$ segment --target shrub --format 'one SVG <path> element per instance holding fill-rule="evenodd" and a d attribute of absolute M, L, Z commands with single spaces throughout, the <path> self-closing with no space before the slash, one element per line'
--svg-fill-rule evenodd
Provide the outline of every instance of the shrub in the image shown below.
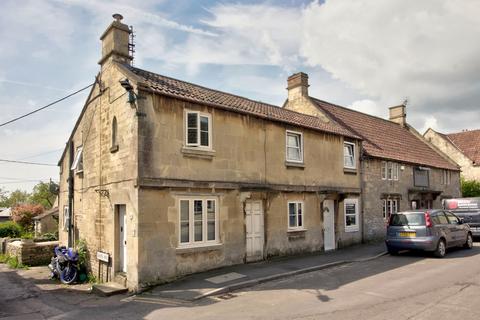
<path fill-rule="evenodd" d="M 15 269 L 28 269 L 28 266 L 24 265 L 17 260 L 19 259 L 15 256 L 9 256 L 4 254 L 0 254 L 0 263 L 6 263 L 10 268 Z"/>
<path fill-rule="evenodd" d="M 0 223 L 0 238 L 3 237 L 7 237 L 16 238 L 20 236 L 22 232 L 22 229 L 20 225 L 12 221 L 8 221 Z"/>
<path fill-rule="evenodd" d="M 28 204 L 23 204 L 17 206 L 12 209 L 12 220 L 20 225 L 25 231 L 29 231 L 33 229 L 33 222 L 32 218 L 44 212 L 44 208 L 40 205 Z"/>
<path fill-rule="evenodd" d="M 465 197 L 480 197 L 480 182 L 475 180 L 466 180 L 462 178 L 461 181 L 462 196 Z"/>
<path fill-rule="evenodd" d="M 78 261 L 79 267 L 82 268 L 86 269 L 87 267 L 88 253 L 88 249 L 86 241 L 87 240 L 81 239 L 76 243 L 76 248 L 78 255 L 79 260 Z"/>

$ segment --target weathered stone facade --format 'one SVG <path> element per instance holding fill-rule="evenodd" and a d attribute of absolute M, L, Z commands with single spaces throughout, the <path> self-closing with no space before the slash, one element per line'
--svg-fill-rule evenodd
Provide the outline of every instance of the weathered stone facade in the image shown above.
<path fill-rule="evenodd" d="M 480 165 L 475 163 L 450 141 L 444 135 L 434 131 L 433 129 L 429 129 L 424 133 L 424 137 L 432 144 L 442 152 L 447 155 L 461 167 L 461 173 L 463 177 L 468 180 L 475 180 L 480 181 Z"/>
<path fill-rule="evenodd" d="M 362 170 L 363 182 L 362 191 L 365 237 L 365 241 L 384 239 L 388 217 L 384 217 L 383 208 L 383 201 L 387 199 L 398 200 L 398 211 L 412 210 L 412 201 L 418 201 L 419 208 L 427 208 L 429 200 L 433 208 L 442 208 L 442 199 L 449 198 L 460 197 L 460 179 L 458 171 L 451 171 L 451 180 L 449 184 L 445 184 L 442 179 L 444 169 L 429 167 L 429 187 L 415 187 L 414 182 L 413 171 L 416 166 L 399 162 L 395 162 L 399 165 L 398 176 L 398 180 L 394 180 L 382 179 L 382 162 L 387 160 L 372 158 L 362 160 Z"/>
<path fill-rule="evenodd" d="M 53 255 L 54 248 L 58 245 L 57 241 L 40 242 L 26 241 L 21 241 L 20 240 L 16 241 L 6 242 L 6 250 L 5 254 L 11 257 L 17 257 L 18 263 L 28 266 L 46 265 L 50 262 Z"/>
<path fill-rule="evenodd" d="M 103 57 L 101 61 L 101 71 L 69 140 L 69 144 L 59 164 L 61 168 L 59 204 L 60 214 L 60 243 L 68 243 L 68 228 L 64 228 L 68 211 L 69 180 L 73 185 L 72 228 L 74 241 L 87 240 L 90 256 L 90 266 L 94 274 L 106 281 L 114 279 L 116 274 L 124 269 L 128 289 L 137 290 L 149 284 L 163 282 L 185 274 L 246 262 L 246 206 L 254 200 L 262 206 L 263 243 L 262 257 L 318 251 L 324 249 L 322 212 L 324 199 L 334 200 L 335 246 L 340 247 L 360 242 L 362 238 L 359 162 L 361 144 L 358 138 L 289 124 L 248 114 L 230 111 L 210 105 L 153 93 L 140 85 L 141 80 L 121 64 L 128 61 L 128 28 L 116 20 L 103 36 Z M 215 201 L 217 237 L 211 243 L 199 245 L 180 245 L 181 222 L 180 199 L 201 199 Z M 211 118 L 211 149 L 186 146 L 186 111 L 197 111 Z M 301 135 L 303 161 L 295 163 L 286 162 L 286 130 L 292 130 Z M 345 199 L 358 199 L 356 228 L 347 230 L 344 211 Z M 289 230 L 289 202 L 301 202 L 301 228 Z M 352 142 L 357 154 L 354 159 L 354 169 L 344 170 L 344 141 Z M 79 146 L 83 148 L 83 170 L 76 172 L 70 169 Z M 135 91 L 135 102 L 131 101 L 119 81 L 127 78 Z M 100 251 L 110 255 L 109 264 L 97 260 L 96 253 Z M 125 206 L 126 218 L 124 226 L 118 219 L 119 206 Z M 120 252 L 119 231 L 125 232 L 125 251 Z M 121 252 L 126 252 L 126 268 L 121 266 Z M 119 38 L 120 43 L 113 44 L 105 43 Z M 119 31 L 121 36 L 109 35 Z M 116 139 L 112 139 L 113 132 L 117 132 Z"/>

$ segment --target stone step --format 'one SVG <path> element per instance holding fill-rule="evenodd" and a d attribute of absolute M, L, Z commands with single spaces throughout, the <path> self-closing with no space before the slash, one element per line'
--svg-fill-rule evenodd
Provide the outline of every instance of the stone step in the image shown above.
<path fill-rule="evenodd" d="M 125 273 L 116 273 L 113 279 L 113 282 L 115 282 L 125 287 L 127 286 L 127 278 Z"/>
<path fill-rule="evenodd" d="M 92 290 L 93 293 L 95 293 L 100 296 L 106 297 L 118 294 L 122 294 L 127 292 L 128 290 L 126 287 L 119 284 L 115 282 L 106 282 L 108 283 L 97 284 L 93 285 Z"/>

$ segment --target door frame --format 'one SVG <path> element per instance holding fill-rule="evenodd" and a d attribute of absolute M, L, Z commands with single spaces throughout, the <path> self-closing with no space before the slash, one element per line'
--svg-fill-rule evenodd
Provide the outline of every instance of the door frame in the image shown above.
<path fill-rule="evenodd" d="M 127 242 L 127 219 L 126 204 L 115 204 L 115 233 L 114 237 L 115 241 L 115 272 L 126 273 L 127 271 Z M 121 234 L 122 223 L 123 225 L 123 239 L 121 239 L 122 232 Z M 124 243 L 122 247 L 122 242 Z M 122 209 L 123 207 L 123 213 Z"/>
<path fill-rule="evenodd" d="M 322 217 L 323 229 L 324 251 L 328 251 L 337 249 L 336 248 L 335 227 L 335 200 L 327 199 L 322 202 Z M 330 238 L 332 245 L 327 247 L 327 235 L 325 225 L 325 220 L 326 214 L 331 215 L 331 229 L 332 231 L 328 238 Z M 327 201 L 332 204 L 330 205 L 332 206 L 327 206 Z M 333 208 L 331 213 L 329 207 Z"/>
<path fill-rule="evenodd" d="M 264 208 L 262 200 L 246 200 L 245 203 L 245 258 L 246 262 L 252 262 L 262 260 L 264 259 L 265 233 L 264 221 L 265 215 Z M 248 204 L 252 205 L 257 202 L 260 206 L 261 216 L 260 220 L 261 226 L 260 225 L 261 231 L 261 254 L 257 255 L 249 255 L 248 248 L 248 240 L 249 242 L 248 231 L 249 228 L 248 223 L 248 219 L 247 206 Z"/>

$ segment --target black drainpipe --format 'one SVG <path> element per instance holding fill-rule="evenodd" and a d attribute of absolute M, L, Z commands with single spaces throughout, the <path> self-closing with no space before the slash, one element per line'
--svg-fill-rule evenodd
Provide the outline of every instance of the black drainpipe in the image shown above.
<path fill-rule="evenodd" d="M 68 171 L 69 169 L 68 184 L 68 216 L 69 220 L 68 231 L 68 247 L 73 247 L 73 225 L 72 221 L 73 215 L 74 191 L 74 173 L 71 167 L 73 163 L 74 159 L 74 146 L 72 140 L 69 145 L 69 164 Z"/>

